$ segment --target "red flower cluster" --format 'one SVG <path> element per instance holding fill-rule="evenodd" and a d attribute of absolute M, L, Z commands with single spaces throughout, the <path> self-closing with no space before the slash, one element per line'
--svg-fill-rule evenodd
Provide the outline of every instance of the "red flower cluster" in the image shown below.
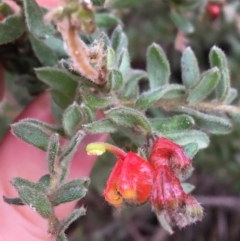
<path fill-rule="evenodd" d="M 128 203 L 139 204 L 149 201 L 157 214 L 163 214 L 169 223 L 177 226 L 182 227 L 201 219 L 203 214 L 202 208 L 192 196 L 185 193 L 179 180 L 188 173 L 192 168 L 191 161 L 180 146 L 165 138 L 160 138 L 155 141 L 149 157 L 149 162 L 136 154 L 131 152 L 125 153 L 121 150 L 106 143 L 102 144 L 101 148 L 105 148 L 116 154 L 119 158 L 107 182 L 104 194 L 105 199 L 111 204 L 118 208 L 121 208 L 124 201 Z M 93 153 L 95 151 L 90 146 L 89 150 Z M 106 150 L 98 150 L 102 153 Z"/>

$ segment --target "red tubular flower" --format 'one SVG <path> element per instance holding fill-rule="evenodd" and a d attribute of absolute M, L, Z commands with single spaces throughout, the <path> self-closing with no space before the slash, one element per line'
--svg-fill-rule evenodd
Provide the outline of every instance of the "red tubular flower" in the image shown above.
<path fill-rule="evenodd" d="M 149 159 L 150 162 L 156 170 L 160 167 L 163 166 L 168 166 L 173 170 L 175 175 L 179 178 L 183 175 L 185 175 L 188 171 L 192 169 L 191 161 L 184 151 L 183 148 L 170 140 L 162 137 L 156 140 L 153 146 Z"/>
<path fill-rule="evenodd" d="M 179 179 L 175 176 L 173 172 L 168 166 L 164 165 L 163 165 L 158 167 L 158 168 L 155 172 L 152 189 L 149 200 L 153 207 L 156 212 L 159 213 L 165 210 L 171 211 L 176 210 L 182 205 L 186 197 L 186 195 L 183 190 L 180 183 Z"/>
<path fill-rule="evenodd" d="M 126 154 L 125 159 L 119 159 L 112 172 L 107 182 L 106 187 L 104 191 L 104 196 L 106 200 L 114 206 L 119 207 L 124 199 L 126 201 L 130 203 L 139 204 L 145 202 L 149 196 L 152 188 L 153 176 L 153 169 L 150 164 L 135 153 L 130 152 Z"/>

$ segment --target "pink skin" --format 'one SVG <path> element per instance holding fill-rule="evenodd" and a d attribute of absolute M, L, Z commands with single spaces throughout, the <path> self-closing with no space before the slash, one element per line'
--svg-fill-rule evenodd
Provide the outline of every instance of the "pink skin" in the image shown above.
<path fill-rule="evenodd" d="M 2 195 L 9 197 L 16 197 L 17 193 L 9 182 L 13 178 L 18 176 L 32 181 L 36 181 L 47 172 L 46 163 L 46 153 L 24 142 L 12 135 L 9 130 L 0 145 L 0 200 L 0 241 L 31 241 L 39 241 L 54 240 L 47 235 L 47 221 L 45 220 L 27 206 L 15 206 L 6 204 L 2 199 Z M 69 178 L 71 179 L 89 175 L 93 165 L 95 163 L 96 157 L 87 155 L 85 149 L 86 145 L 91 142 L 102 142 L 106 140 L 107 135 L 94 135 L 90 136 L 87 136 L 81 143 L 78 150 L 73 159 Z M 25 118 L 35 118 L 49 123 L 53 123 L 53 119 L 50 106 L 50 97 L 48 93 L 44 93 L 33 101 L 21 114 L 18 118 L 18 120 Z M 70 204 L 60 205 L 57 209 L 57 214 L 59 218 L 65 217 L 70 211 L 74 209 L 76 202 L 71 202 Z M 38 0 L 37 2 L 43 6 L 53 6 L 58 2 L 55 0 Z"/>

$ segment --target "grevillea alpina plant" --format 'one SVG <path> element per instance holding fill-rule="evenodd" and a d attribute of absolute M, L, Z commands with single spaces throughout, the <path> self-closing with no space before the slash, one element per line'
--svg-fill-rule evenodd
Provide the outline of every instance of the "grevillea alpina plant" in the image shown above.
<path fill-rule="evenodd" d="M 115 138 L 115 146 L 108 143 L 92 143 L 86 147 L 88 153 L 100 155 L 107 150 L 119 157 L 108 179 L 103 195 L 108 202 L 120 210 L 126 205 L 149 203 L 164 227 L 171 233 L 173 226 L 184 227 L 203 218 L 203 209 L 194 197 L 189 194 L 184 180 L 192 174 L 192 159 L 199 150 L 206 148 L 209 144 L 209 135 L 223 135 L 231 132 L 234 122 L 240 122 L 240 108 L 231 104 L 237 96 L 237 90 L 231 87 L 227 59 L 224 52 L 214 45 L 209 54 L 209 69 L 201 73 L 196 56 L 189 46 L 183 51 L 181 60 L 182 84 L 170 83 L 171 70 L 169 62 L 162 47 L 155 43 L 148 47 L 146 59 L 147 66 L 146 70 L 132 69 L 128 49 L 128 39 L 122 28 L 120 20 L 111 13 L 112 9 L 131 6 L 138 1 L 125 0 L 94 1 L 86 0 L 62 0 L 60 5 L 49 11 L 38 6 L 34 0 L 15 1 L 21 10 L 15 13 L 7 3 L 0 3 L 0 12 L 3 19 L 0 25 L 0 48 L 13 45 L 21 48 L 21 53 L 10 52 L 14 49 L 9 47 L 9 56 L 2 61 L 5 68 L 26 79 L 26 87 L 30 93 L 37 94 L 45 90 L 50 92 L 52 99 L 52 111 L 56 122 L 53 126 L 35 119 L 25 119 L 13 124 L 11 128 L 13 134 L 24 141 L 46 152 L 47 160 L 47 173 L 34 183 L 19 176 L 10 181 L 17 191 L 18 197 L 3 197 L 6 202 L 13 205 L 27 205 L 39 213 L 49 224 L 48 233 L 57 240 L 67 240 L 65 230 L 74 220 L 85 214 L 85 207 L 77 208 L 66 218 L 59 220 L 55 212 L 55 206 L 83 198 L 88 191 L 89 178 L 67 180 L 71 160 L 84 136 L 91 134 L 107 133 L 111 136 L 123 135 L 138 148 L 127 152 L 120 148 L 122 138 Z M 168 2 L 171 9 L 170 16 L 179 30 L 193 31 L 192 25 L 180 13 L 196 7 L 203 8 L 215 18 L 220 15 L 207 5 L 200 6 L 200 1 L 178 1 L 172 0 Z M 96 114 L 99 110 L 103 115 L 103 119 L 97 119 Z M 146 88 L 140 88 L 140 81 L 147 83 Z M 24 69 L 19 63 L 25 59 Z M 64 144 L 60 144 L 60 138 L 65 139 Z M 110 36 L 108 30 L 115 27 Z"/>

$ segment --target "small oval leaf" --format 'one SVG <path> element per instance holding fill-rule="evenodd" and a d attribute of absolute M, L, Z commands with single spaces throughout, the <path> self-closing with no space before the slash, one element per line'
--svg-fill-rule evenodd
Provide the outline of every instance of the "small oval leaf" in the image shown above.
<path fill-rule="evenodd" d="M 88 133 L 93 133 L 91 134 L 98 133 L 112 133 L 116 131 L 117 129 L 117 125 L 111 121 L 107 119 L 103 119 L 101 120 L 95 121 L 91 123 L 83 125 L 84 130 Z"/>
<path fill-rule="evenodd" d="M 203 73 L 202 77 L 201 77 L 200 81 L 194 88 L 189 90 L 189 95 L 187 99 L 188 102 L 192 104 L 197 103 L 203 100 L 214 90 L 218 83 L 220 78 L 220 73 L 218 68 L 215 67 Z"/>
<path fill-rule="evenodd" d="M 195 124 L 194 120 L 191 116 L 187 115 L 176 115 L 176 116 L 165 118 L 158 118 L 150 119 L 150 122 L 154 129 L 159 132 L 161 133 L 165 133 L 179 131 L 185 130 L 190 128 Z"/>
<path fill-rule="evenodd" d="M 217 66 L 220 71 L 220 79 L 218 84 L 216 88 L 216 96 L 219 100 L 224 101 L 227 97 L 228 92 L 230 87 L 230 75 L 227 60 L 224 52 L 219 48 L 215 46 L 211 49 L 209 57 L 212 68 L 213 67 Z"/>
<path fill-rule="evenodd" d="M 150 134 L 152 131 L 151 126 L 147 118 L 140 112 L 134 109 L 126 107 L 115 107 L 117 108 L 113 108 L 106 112 L 106 117 L 118 125 L 126 126 L 127 127 L 134 128 L 138 127 L 141 132 L 145 134 Z"/>
<path fill-rule="evenodd" d="M 54 206 L 56 206 L 63 203 L 69 202 L 82 198 L 86 195 L 87 191 L 87 188 L 86 188 L 89 184 L 89 179 L 87 178 L 83 178 L 85 179 L 79 179 L 73 180 L 61 186 L 54 192 L 50 195 L 50 199 Z"/>
<path fill-rule="evenodd" d="M 49 140 L 47 154 L 47 158 L 48 170 L 50 174 L 52 174 L 54 173 L 55 163 L 56 161 L 60 150 L 59 135 L 55 133 L 55 134 L 52 135 Z"/>
<path fill-rule="evenodd" d="M 45 196 L 43 193 L 37 192 L 33 189 L 25 187 L 23 187 L 18 191 L 19 193 L 19 195 L 24 202 L 29 205 L 31 209 L 35 210 L 44 218 L 48 219 L 52 214 L 53 210 L 51 204 L 48 199 L 46 194 Z"/>
<path fill-rule="evenodd" d="M 182 80 L 183 84 L 189 89 L 194 87 L 195 86 L 196 86 L 199 81 L 200 73 L 199 69 L 198 62 L 194 53 L 190 47 L 187 47 L 184 51 L 181 60 L 181 64 Z"/>
<path fill-rule="evenodd" d="M 45 67 L 41 68 L 35 69 L 37 77 L 42 81 L 48 85 L 53 89 L 58 91 L 67 96 L 71 98 L 75 97 L 77 91 L 78 83 L 75 77 L 67 72 L 60 69 L 49 67 Z"/>
<path fill-rule="evenodd" d="M 75 101 L 74 103 L 67 108 L 63 114 L 63 127 L 68 136 L 72 136 L 77 130 L 84 121 L 84 117 L 82 112 L 80 108 Z"/>
<path fill-rule="evenodd" d="M 185 113 L 194 117 L 195 122 L 197 126 L 198 126 L 203 130 L 209 133 L 220 135 L 227 134 L 231 132 L 232 130 L 232 124 L 230 120 L 226 118 L 213 115 L 209 113 L 206 114 L 190 108 L 186 107 L 180 107 L 176 109 L 177 111 Z"/>
<path fill-rule="evenodd" d="M 195 143 L 197 144 L 199 149 L 203 149 L 207 147 L 209 144 L 209 137 L 204 133 L 200 131 L 194 130 L 188 130 L 179 132 L 164 134 L 164 136 L 170 139 L 178 144 L 182 146 L 186 145 L 190 143 Z"/>
<path fill-rule="evenodd" d="M 24 141 L 44 151 L 48 150 L 47 149 L 50 136 L 49 134 L 48 134 L 42 129 L 38 127 L 33 124 L 27 123 L 26 121 L 22 120 L 12 125 L 12 133 Z"/>
<path fill-rule="evenodd" d="M 160 46 L 155 43 L 154 43 L 148 48 L 147 53 L 147 70 L 149 78 L 150 88 L 152 90 L 168 83 L 169 82 L 170 72 L 170 66 L 165 54 L 163 50 Z"/>
<path fill-rule="evenodd" d="M 30 32 L 38 37 L 42 38 L 46 38 L 50 35 L 53 35 L 54 31 L 53 26 L 44 22 L 44 13 L 42 8 L 38 6 L 37 2 L 32 0 L 23 0 L 24 9 L 26 20 L 27 26 Z"/>
<path fill-rule="evenodd" d="M 13 41 L 21 36 L 25 30 L 25 25 L 23 16 L 15 14 L 9 16 L 2 21 L 0 23 L 0 34 L 1 32 L 0 39 L 0 44 L 5 44 Z"/>
<path fill-rule="evenodd" d="M 181 85 L 173 84 L 169 85 L 156 88 L 153 90 L 148 91 L 141 94 L 137 100 L 135 105 L 138 109 L 142 110 L 146 109 L 150 107 L 159 100 L 161 99 L 165 99 L 177 97 L 185 95 L 185 87 Z"/>

